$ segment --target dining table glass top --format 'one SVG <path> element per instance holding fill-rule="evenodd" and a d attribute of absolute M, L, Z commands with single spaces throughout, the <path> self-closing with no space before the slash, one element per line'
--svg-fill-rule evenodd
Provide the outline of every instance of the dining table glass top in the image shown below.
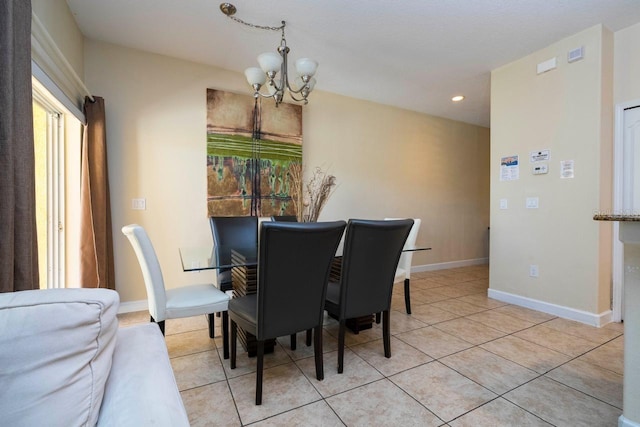
<path fill-rule="evenodd" d="M 218 263 L 214 251 L 214 245 L 209 246 L 191 247 L 183 247 L 179 248 L 183 271 L 187 272 L 230 268 L 234 267 L 251 266 L 256 266 L 258 262 L 258 246 L 246 247 L 224 246 L 219 246 L 218 249 L 221 260 L 230 260 L 232 261 Z M 414 252 L 418 251 L 431 250 L 431 247 L 421 246 L 407 246 L 403 248 L 403 252 Z M 342 241 L 336 252 L 336 256 L 342 256 Z"/>

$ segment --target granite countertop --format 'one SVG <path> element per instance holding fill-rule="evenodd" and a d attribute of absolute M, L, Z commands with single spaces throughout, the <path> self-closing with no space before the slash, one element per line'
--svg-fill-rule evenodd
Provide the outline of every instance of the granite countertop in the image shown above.
<path fill-rule="evenodd" d="M 602 214 L 595 214 L 593 219 L 599 221 L 640 221 L 640 215 L 622 215 Z"/>

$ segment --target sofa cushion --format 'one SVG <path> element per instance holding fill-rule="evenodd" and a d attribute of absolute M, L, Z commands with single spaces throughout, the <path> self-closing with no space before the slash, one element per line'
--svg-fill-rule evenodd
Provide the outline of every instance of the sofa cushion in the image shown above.
<path fill-rule="evenodd" d="M 20 426 L 49 425 L 70 426 L 92 426 L 96 424 L 104 392 L 104 388 L 111 366 L 118 324 L 116 315 L 119 303 L 118 293 L 104 289 L 49 289 L 0 294 L 0 412 L 3 425 Z"/>
<path fill-rule="evenodd" d="M 189 422 L 173 373 L 164 338 L 156 323 L 148 323 L 119 329 L 113 359 L 113 364 L 105 390 L 104 399 L 97 425 L 125 427 L 149 426 L 188 427 Z"/>

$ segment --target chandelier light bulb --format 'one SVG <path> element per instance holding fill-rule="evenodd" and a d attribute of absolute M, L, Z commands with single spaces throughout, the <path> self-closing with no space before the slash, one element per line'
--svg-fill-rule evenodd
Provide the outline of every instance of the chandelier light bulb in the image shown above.
<path fill-rule="evenodd" d="M 280 71 L 283 59 L 279 54 L 272 52 L 267 52 L 259 55 L 257 58 L 259 64 L 264 73 L 272 73 L 274 74 Z"/>
<path fill-rule="evenodd" d="M 298 75 L 303 76 L 307 76 L 312 77 L 316 72 L 318 66 L 318 62 L 314 60 L 307 58 L 302 58 L 297 60 L 295 64 Z"/>
<path fill-rule="evenodd" d="M 262 69 L 255 67 L 250 67 L 245 70 L 245 76 L 248 82 L 252 86 L 256 85 L 263 86 L 266 81 L 266 76 Z"/>

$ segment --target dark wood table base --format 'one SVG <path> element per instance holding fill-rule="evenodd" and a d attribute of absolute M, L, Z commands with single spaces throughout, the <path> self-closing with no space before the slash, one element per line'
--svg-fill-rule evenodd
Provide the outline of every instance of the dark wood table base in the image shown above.
<path fill-rule="evenodd" d="M 232 267 L 232 276 L 233 296 L 238 297 L 257 293 L 257 266 Z M 242 346 L 248 353 L 249 358 L 257 355 L 257 341 L 254 335 L 246 332 L 242 328 L 238 327 L 238 337 Z M 275 339 L 265 340 L 264 351 L 265 354 L 272 353 L 275 347 Z M 236 264 L 246 264 L 242 254 L 232 250 L 232 262 Z"/>

